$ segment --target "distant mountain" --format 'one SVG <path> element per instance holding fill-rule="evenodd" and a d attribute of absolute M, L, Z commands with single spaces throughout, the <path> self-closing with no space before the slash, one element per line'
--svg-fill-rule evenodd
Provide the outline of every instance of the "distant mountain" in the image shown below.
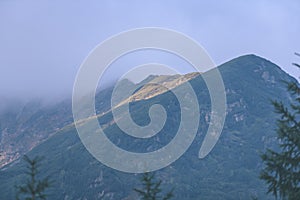
<path fill-rule="evenodd" d="M 0 102 L 0 168 L 12 162 L 28 152 L 33 148 L 46 140 L 62 128 L 73 123 L 73 119 L 71 107 L 71 99 L 67 99 L 58 103 L 45 104 L 40 100 L 26 102 L 9 99 L 1 99 Z M 97 94 L 97 102 L 96 100 L 97 113 L 107 111 L 110 107 L 110 102 L 105 99 L 110 96 L 113 88 L 110 87 Z"/>
<path fill-rule="evenodd" d="M 39 101 L 34 101 L 26 103 L 18 102 L 17 101 L 12 103 L 6 103 L 6 107 L 0 110 L 0 167 L 5 165 L 17 159 L 22 155 L 26 153 L 38 144 L 46 140 L 47 139 L 61 128 L 72 122 L 71 108 L 70 103 L 64 102 L 54 106 L 45 106 Z"/>
<path fill-rule="evenodd" d="M 181 200 L 208 199 L 220 200 L 227 199 L 240 199 L 247 200 L 254 196 L 260 199 L 274 199 L 266 194 L 266 187 L 258 178 L 262 165 L 259 155 L 266 147 L 275 146 L 275 121 L 277 116 L 273 112 L 273 108 L 270 104 L 270 99 L 279 99 L 287 102 L 289 98 L 282 80 L 291 81 L 296 81 L 277 66 L 269 61 L 254 55 L 245 55 L 232 60 L 218 67 L 222 75 L 226 89 L 227 101 L 227 116 L 222 134 L 220 139 L 211 153 L 203 159 L 198 159 L 198 152 L 209 124 L 211 104 L 207 88 L 200 74 L 194 73 L 186 75 L 166 76 L 152 76 L 147 78 L 146 82 L 155 80 L 160 83 L 180 90 L 183 84 L 191 83 L 200 103 L 200 120 L 198 133 L 192 145 L 182 157 L 169 166 L 157 172 L 158 177 L 163 180 L 163 187 L 167 189 L 175 187 L 175 199 Z M 41 155 L 45 157 L 41 171 L 55 180 L 54 186 L 51 190 L 49 199 L 132 199 L 136 198 L 132 188 L 139 186 L 139 175 L 116 171 L 101 164 L 89 154 L 82 144 L 72 123 L 71 117 L 70 102 L 66 101 L 65 104 L 59 104 L 51 108 L 43 110 L 34 105 L 30 110 L 35 110 L 34 115 L 21 111 L 23 117 L 4 115 L 0 119 L 1 129 L 1 137 L 6 136 L 7 145 L 14 144 L 27 150 L 18 151 L 24 153 L 28 151 L 29 156 Z M 156 135 L 146 140 L 134 138 L 123 133 L 114 122 L 111 111 L 110 103 L 112 88 L 99 92 L 96 97 L 96 107 L 99 123 L 105 128 L 105 133 L 109 139 L 123 149 L 136 152 L 149 152 L 164 146 L 173 138 L 177 130 L 180 119 L 179 104 L 174 95 L 163 87 L 154 84 L 146 86 L 141 86 L 130 98 L 120 99 L 120 107 L 123 101 L 130 102 L 130 112 L 133 119 L 138 125 L 147 125 L 149 121 L 148 110 L 151 105 L 158 103 L 165 107 L 168 117 L 164 128 Z M 18 159 L 0 168 L 0 199 L 14 199 L 14 185 L 20 183 L 24 178 L 24 162 Z M 29 141 L 24 134 L 19 134 L 20 130 L 25 130 L 31 137 L 44 142 L 22 144 L 22 140 Z M 133 86 L 131 82 L 127 81 L 128 87 Z"/>

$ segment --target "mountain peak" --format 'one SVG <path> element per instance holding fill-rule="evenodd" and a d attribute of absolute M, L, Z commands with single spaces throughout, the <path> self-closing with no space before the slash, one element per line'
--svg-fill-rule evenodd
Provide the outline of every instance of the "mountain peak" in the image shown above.
<path fill-rule="evenodd" d="M 176 75 L 167 75 L 153 76 L 155 75 L 150 76 L 140 83 L 143 83 L 141 87 L 134 94 L 124 101 L 119 104 L 120 105 L 121 105 L 126 102 L 131 102 L 149 99 L 161 94 L 162 94 L 186 82 L 191 80 L 200 75 L 200 73 L 198 72 L 194 72 L 183 75 L 178 74 Z"/>
<path fill-rule="evenodd" d="M 240 64 L 245 67 L 246 66 L 248 66 L 244 64 L 257 64 L 266 63 L 274 65 L 277 67 L 279 67 L 270 61 L 264 58 L 254 54 L 245 54 L 247 55 L 243 55 L 235 58 L 221 65 L 221 66 L 226 64 L 227 63 L 236 63 Z"/>

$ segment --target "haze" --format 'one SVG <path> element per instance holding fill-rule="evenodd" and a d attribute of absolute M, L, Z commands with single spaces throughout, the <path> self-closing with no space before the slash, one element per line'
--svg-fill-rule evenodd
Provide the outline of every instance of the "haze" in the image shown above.
<path fill-rule="evenodd" d="M 0 97 L 9 98 L 31 98 L 35 97 L 50 98 L 56 98 L 71 94 L 74 80 L 81 63 L 93 48 L 108 37 L 129 29 L 145 27 L 159 27 L 171 29 L 181 32 L 193 38 L 205 48 L 217 65 L 240 55 L 251 53 L 264 57 L 277 64 L 293 76 L 298 77 L 300 72 L 290 64 L 294 62 L 300 62 L 300 58 L 295 57 L 294 52 L 300 51 L 299 35 L 300 31 L 300 2 L 296 0 L 284 1 L 267 1 L 261 0 L 247 1 L 176 1 L 172 0 L 166 1 L 116 1 L 112 0 L 102 1 L 67 1 L 1 0 L 0 5 Z M 124 61 L 110 70 L 106 77 L 106 82 L 114 80 L 120 75 L 120 67 L 133 64 L 141 64 L 145 61 L 160 62 L 176 67 L 178 71 L 185 73 L 191 71 L 190 67 L 172 56 L 152 53 L 150 57 L 144 53 L 137 58 L 133 57 Z"/>

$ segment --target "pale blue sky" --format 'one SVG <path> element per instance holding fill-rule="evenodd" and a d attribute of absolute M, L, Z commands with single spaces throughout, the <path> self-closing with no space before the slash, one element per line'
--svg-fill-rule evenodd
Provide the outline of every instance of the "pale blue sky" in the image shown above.
<path fill-rule="evenodd" d="M 221 1 L 177 1 L 171 0 L 133 1 L 111 0 L 107 1 L 71 0 L 0 0 L 0 96 L 12 97 L 17 96 L 54 96 L 71 93 L 73 83 L 78 69 L 82 61 L 95 46 L 110 36 L 129 29 L 145 27 L 161 27 L 179 31 L 193 38 L 205 48 L 217 65 L 240 55 L 251 53 L 267 58 L 280 66 L 289 73 L 295 76 L 299 76 L 299 72 L 290 63 L 300 61 L 293 53 L 300 50 L 300 1 L 294 0 L 281 1 L 275 0 L 231 1 L 227 0 Z"/>

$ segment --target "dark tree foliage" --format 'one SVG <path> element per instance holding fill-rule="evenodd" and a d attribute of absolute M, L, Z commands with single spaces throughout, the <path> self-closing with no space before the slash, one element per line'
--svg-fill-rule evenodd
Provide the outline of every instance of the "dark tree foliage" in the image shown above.
<path fill-rule="evenodd" d="M 39 172 L 38 168 L 39 168 L 42 158 L 38 157 L 31 159 L 27 156 L 25 154 L 24 159 L 26 161 L 27 167 L 26 165 L 27 170 L 25 172 L 28 177 L 25 184 L 20 186 L 16 186 L 17 191 L 16 198 L 18 200 L 23 199 L 27 200 L 31 200 L 46 199 L 47 195 L 46 196 L 45 190 L 50 187 L 50 182 L 48 177 L 40 180 L 38 180 L 37 175 Z"/>
<path fill-rule="evenodd" d="M 147 173 L 144 173 L 141 179 L 142 185 L 143 185 L 143 189 L 136 189 L 135 187 L 134 191 L 136 191 L 141 198 L 143 200 L 159 200 L 159 199 L 163 200 L 167 200 L 172 198 L 173 196 L 173 189 L 170 191 L 165 195 L 161 195 L 162 190 L 161 187 L 161 180 L 157 181 L 155 181 L 155 177 L 154 173 L 150 173 L 146 172 Z"/>
<path fill-rule="evenodd" d="M 287 88 L 291 96 L 291 105 L 285 106 L 282 102 L 274 101 L 272 102 L 276 112 L 281 116 L 277 121 L 277 136 L 279 144 L 279 151 L 275 151 L 268 149 L 261 157 L 265 165 L 261 173 L 260 178 L 266 182 L 268 186 L 268 193 L 272 194 L 277 198 L 289 200 L 300 200 L 300 88 L 298 82 L 286 82 Z M 297 63 L 293 65 L 300 67 Z"/>

